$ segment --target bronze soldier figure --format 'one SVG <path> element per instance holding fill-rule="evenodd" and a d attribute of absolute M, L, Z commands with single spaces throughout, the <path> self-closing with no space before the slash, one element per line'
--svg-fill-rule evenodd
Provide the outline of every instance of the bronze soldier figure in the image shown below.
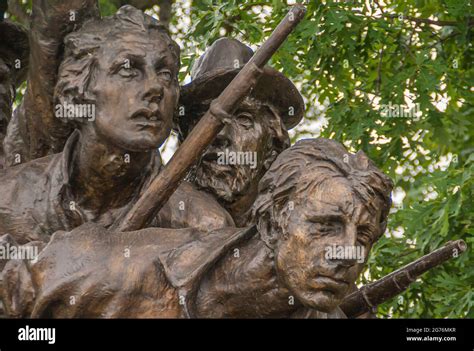
<path fill-rule="evenodd" d="M 81 27 L 87 19 L 100 17 L 97 0 L 70 0 L 66 2 L 59 0 L 39 0 L 33 2 L 30 20 L 29 39 L 29 60 L 21 63 L 23 67 L 27 68 L 27 85 L 24 97 L 12 116 L 5 140 L 6 161 L 8 166 L 13 166 L 48 155 L 61 152 L 67 139 L 73 130 L 71 126 L 60 122 L 54 115 L 53 96 L 59 68 L 64 51 L 63 39 L 67 34 Z M 19 43 L 12 43 L 13 48 Z"/>
<path fill-rule="evenodd" d="M 391 181 L 362 153 L 350 154 L 337 142 L 325 139 L 310 139 L 300 141 L 280 154 L 260 182 L 258 196 L 252 211 L 257 225 L 246 229 L 225 228 L 209 233 L 188 229 L 178 230 L 151 228 L 133 232 L 110 232 L 96 224 L 88 223 L 68 233 L 60 232 L 55 234 L 36 262 L 8 261 L 3 273 L 1 291 L 6 310 L 11 316 L 54 317 L 212 317 L 289 317 L 303 308 L 314 310 L 313 316 L 321 318 L 343 318 L 344 314 L 338 307 L 356 279 L 373 244 L 384 232 L 390 204 Z M 361 247 L 365 253 L 362 260 L 327 256 L 328 249 L 335 245 Z"/>
<path fill-rule="evenodd" d="M 0 173 L 0 234 L 10 233 L 19 244 L 34 240 L 48 241 L 51 234 L 58 230 L 70 230 L 87 221 L 97 222 L 106 227 L 111 225 L 130 208 L 150 181 L 161 171 L 161 160 L 156 150 L 168 136 L 172 126 L 173 112 L 178 101 L 179 89 L 177 78 L 179 66 L 179 47 L 169 36 L 167 30 L 151 17 L 130 6 L 124 6 L 113 17 L 89 21 L 80 29 L 68 35 L 65 40 L 65 56 L 59 70 L 55 93 L 55 117 L 78 129 L 69 137 L 63 152 L 12 167 Z M 186 182 L 175 193 L 185 192 L 186 203 L 178 199 L 184 196 L 171 198 L 166 207 L 167 221 L 177 227 L 195 226 L 204 231 L 234 224 L 232 218 L 211 196 L 198 191 Z M 161 225 L 157 219 L 152 225 Z"/>
<path fill-rule="evenodd" d="M 267 66 L 257 86 L 247 98 L 242 102 L 230 121 L 220 132 L 210 147 L 206 150 L 189 177 L 199 188 L 213 195 L 229 212 L 238 226 L 245 226 L 248 221 L 248 211 L 255 199 L 258 182 L 279 153 L 290 145 L 288 130 L 297 125 L 303 117 L 304 107 L 303 99 L 294 84 L 281 73 Z M 186 137 L 209 107 L 211 101 L 219 95 L 253 55 L 253 50 L 237 40 L 229 38 L 220 38 L 198 59 L 192 70 L 192 81 L 181 89 L 180 105 L 177 114 L 177 124 L 181 141 Z"/>
<path fill-rule="evenodd" d="M 30 45 L 32 52 L 26 98 L 9 123 L 6 143 L 7 157 L 24 156 L 14 167 L 0 171 L 0 252 L 32 250 L 34 258 L 0 258 L 0 313 L 10 317 L 189 318 L 283 317 L 304 318 L 335 318 L 356 317 L 404 289 L 422 273 L 453 256 L 451 250 L 466 251 L 466 243 L 457 241 L 353 293 L 356 281 L 372 247 L 385 231 L 393 183 L 361 152 L 350 154 L 341 144 L 324 138 L 301 140 L 289 149 L 288 130 L 301 120 L 304 106 L 301 96 L 288 78 L 264 65 L 305 14 L 304 6 L 296 4 L 253 57 L 250 49 L 234 39 L 219 39 L 199 60 L 193 72 L 193 81 L 184 87 L 177 121 L 183 144 L 165 169 L 157 149 L 170 134 L 179 97 L 179 48 L 159 22 L 128 5 L 120 9 L 115 16 L 98 20 L 97 1 L 38 1 L 34 3 Z M 25 76 L 14 70 L 0 43 L 0 134 L 2 138 L 14 95 L 14 88 Z M 196 190 L 191 183 L 180 183 L 194 162 L 199 161 L 193 172 L 194 182 L 207 193 Z M 60 18 L 71 9 L 77 10 L 81 21 L 72 23 Z M 247 162 L 234 161 L 245 153 Z M 64 54 L 60 43 L 66 33 Z M 235 228 L 232 216 L 239 226 L 253 224 L 243 228 Z M 62 150 L 53 156 L 39 157 Z M 57 26 L 58 32 L 47 32 Z"/>
<path fill-rule="evenodd" d="M 7 132 L 7 127 L 10 121 L 12 112 L 12 105 L 15 98 L 15 89 L 21 85 L 25 78 L 28 65 L 28 54 L 29 50 L 28 41 L 28 35 L 25 29 L 21 26 L 11 21 L 2 19 L 0 22 L 0 34 L 2 38 L 0 42 L 0 170 L 5 166 L 5 155 L 3 146 L 3 142 Z"/>

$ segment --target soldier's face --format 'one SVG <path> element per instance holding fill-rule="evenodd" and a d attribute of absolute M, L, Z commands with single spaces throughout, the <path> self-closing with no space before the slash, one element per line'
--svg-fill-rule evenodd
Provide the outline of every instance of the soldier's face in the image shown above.
<path fill-rule="evenodd" d="M 241 104 L 229 124 L 224 127 L 211 145 L 204 153 L 197 168 L 196 175 L 196 180 L 201 187 L 208 188 L 220 198 L 231 203 L 235 196 L 245 193 L 253 183 L 258 183 L 258 176 L 261 172 L 268 152 L 272 146 L 272 138 L 267 126 L 266 120 L 274 117 L 267 108 L 249 99 L 245 99 Z M 232 162 L 234 155 L 236 162 Z"/>
<path fill-rule="evenodd" d="M 125 34 L 122 40 L 114 41 L 103 47 L 98 55 L 98 65 L 95 69 L 94 85 L 92 91 L 96 98 L 96 117 L 94 125 L 97 134 L 118 146 L 131 151 L 141 151 L 154 149 L 160 146 L 169 135 L 172 127 L 173 112 L 178 98 L 179 88 L 176 77 L 178 68 L 178 63 L 168 46 L 168 42 L 162 33 L 153 33 L 143 35 Z"/>
<path fill-rule="evenodd" d="M 290 290 L 300 302 L 309 307 L 325 312 L 329 312 L 339 305 L 347 293 L 350 286 L 356 281 L 374 241 L 378 236 L 379 229 L 380 211 L 371 214 L 364 205 L 354 193 L 347 180 L 341 177 L 327 180 L 308 192 L 304 199 L 296 199 L 290 215 L 288 225 L 278 248 L 277 255 L 277 270 Z"/>

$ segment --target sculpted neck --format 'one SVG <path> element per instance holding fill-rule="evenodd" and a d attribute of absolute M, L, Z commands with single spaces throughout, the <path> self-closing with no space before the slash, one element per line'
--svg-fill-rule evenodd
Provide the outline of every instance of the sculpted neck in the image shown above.
<path fill-rule="evenodd" d="M 231 202 L 227 202 L 222 199 L 218 199 L 221 205 L 225 207 L 226 209 L 231 215 L 237 227 L 244 227 L 250 225 L 250 218 L 249 211 L 255 201 L 257 197 L 258 191 L 258 184 L 264 173 L 265 173 L 268 168 L 262 167 L 258 173 L 250 180 L 250 184 L 248 190 L 243 194 L 236 196 L 235 200 Z"/>
<path fill-rule="evenodd" d="M 94 130 L 91 128 L 81 134 L 73 155 L 71 181 L 74 194 L 80 205 L 90 210 L 100 211 L 104 209 L 117 208 L 126 205 L 141 183 L 144 172 L 153 157 L 152 152 L 130 152 L 105 142 L 97 136 Z"/>
<path fill-rule="evenodd" d="M 235 250 L 230 250 L 228 254 L 216 264 L 215 268 L 202 280 L 196 299 L 197 317 L 224 318 L 229 317 L 236 318 L 243 317 L 247 318 L 258 317 L 288 317 L 301 306 L 295 299 L 290 298 L 291 294 L 287 288 L 282 285 L 277 276 L 275 269 L 274 259 L 269 257 L 272 252 L 260 239 L 257 235 Z"/>
<path fill-rule="evenodd" d="M 244 194 L 237 197 L 236 200 L 231 203 L 220 202 L 231 215 L 237 227 L 244 227 L 248 225 L 248 212 L 255 200 L 257 195 L 258 182 L 252 182 L 252 183 L 248 191 Z"/>

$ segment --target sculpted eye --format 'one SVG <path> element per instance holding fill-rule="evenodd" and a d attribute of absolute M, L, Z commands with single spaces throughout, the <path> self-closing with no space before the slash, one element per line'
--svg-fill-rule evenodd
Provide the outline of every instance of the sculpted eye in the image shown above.
<path fill-rule="evenodd" d="M 125 67 L 125 65 L 122 65 L 117 72 L 119 75 L 125 78 L 127 78 L 134 77 L 138 75 L 138 71 L 136 68 L 130 67 Z"/>
<path fill-rule="evenodd" d="M 237 115 L 237 122 L 247 130 L 252 128 L 253 126 L 253 119 L 251 114 L 244 112 Z"/>
<path fill-rule="evenodd" d="M 157 72 L 158 77 L 166 81 L 170 81 L 172 80 L 172 76 L 171 71 L 167 70 L 161 70 Z"/>
<path fill-rule="evenodd" d="M 363 230 L 359 230 L 357 236 L 357 240 L 362 246 L 366 246 L 370 244 L 371 242 L 371 236 L 366 229 L 361 229 Z"/>
<path fill-rule="evenodd" d="M 342 229 L 342 225 L 341 223 L 331 222 L 316 222 L 312 224 L 312 226 L 311 233 L 317 235 L 323 235 L 335 234 L 339 233 Z"/>

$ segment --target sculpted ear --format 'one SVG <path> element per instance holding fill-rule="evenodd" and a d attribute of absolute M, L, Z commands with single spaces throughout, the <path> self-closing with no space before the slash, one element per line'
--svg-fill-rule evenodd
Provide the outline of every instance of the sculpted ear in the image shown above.
<path fill-rule="evenodd" d="M 268 212 L 264 212 L 264 213 L 260 215 L 257 219 L 257 228 L 261 238 L 268 247 L 273 249 L 275 248 L 280 236 L 280 233 L 276 225 L 272 222 L 272 218 Z"/>
<path fill-rule="evenodd" d="M 282 120 L 278 111 L 270 104 L 268 104 L 267 107 L 271 111 L 272 117 L 266 120 L 267 127 L 272 137 L 271 137 L 269 148 L 274 151 L 270 156 L 271 160 L 270 165 L 282 151 L 288 148 L 291 144 L 289 135 L 287 130 Z"/>
<path fill-rule="evenodd" d="M 67 106 L 73 106 L 75 102 L 75 98 L 74 97 L 75 95 L 72 91 L 66 90 L 61 94 L 56 95 L 54 101 L 53 112 L 55 119 L 61 121 L 64 128 L 78 128 L 81 122 L 82 118 L 68 118 L 68 111 Z"/>
<path fill-rule="evenodd" d="M 67 105 L 74 104 L 75 96 L 78 94 L 76 94 L 71 90 L 73 89 L 66 89 L 62 91 L 60 92 L 62 93 L 54 95 L 54 99 L 55 109 L 59 106 L 57 105 L 63 105 L 61 106 Z"/>

